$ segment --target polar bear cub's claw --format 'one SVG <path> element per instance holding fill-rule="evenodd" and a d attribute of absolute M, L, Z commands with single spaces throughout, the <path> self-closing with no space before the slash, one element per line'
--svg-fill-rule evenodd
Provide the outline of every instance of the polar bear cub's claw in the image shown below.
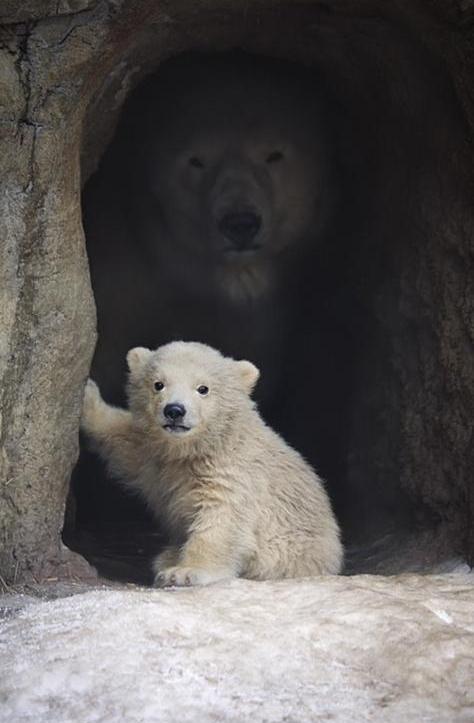
<path fill-rule="evenodd" d="M 86 432 L 93 427 L 101 410 L 101 407 L 104 403 L 97 385 L 93 380 L 89 378 L 86 383 L 84 394 L 81 422 L 81 426 Z"/>
<path fill-rule="evenodd" d="M 156 574 L 154 582 L 155 587 L 177 587 L 201 585 L 208 585 L 233 576 L 228 570 L 219 569 L 174 566 L 162 570 Z"/>

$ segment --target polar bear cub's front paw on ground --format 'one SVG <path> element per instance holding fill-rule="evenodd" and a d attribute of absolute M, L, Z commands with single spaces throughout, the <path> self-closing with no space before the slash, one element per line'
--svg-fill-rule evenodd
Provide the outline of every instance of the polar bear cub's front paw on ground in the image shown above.
<path fill-rule="evenodd" d="M 155 587 L 174 587 L 202 585 L 208 585 L 233 576 L 229 570 L 208 568 L 190 567 L 174 566 L 158 571 L 155 577 L 154 582 Z"/>

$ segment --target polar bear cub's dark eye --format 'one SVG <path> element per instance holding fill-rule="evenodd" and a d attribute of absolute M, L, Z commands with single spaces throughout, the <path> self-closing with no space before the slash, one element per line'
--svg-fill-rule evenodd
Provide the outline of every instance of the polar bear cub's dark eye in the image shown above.
<path fill-rule="evenodd" d="M 280 151 L 272 151 L 266 158 L 266 162 L 270 164 L 273 163 L 280 161 L 284 158 L 283 153 Z"/>
<path fill-rule="evenodd" d="M 189 158 L 189 165 L 193 167 L 193 168 L 202 169 L 204 168 L 204 164 L 202 160 L 196 156 L 193 156 Z"/>
<path fill-rule="evenodd" d="M 200 385 L 197 389 L 198 393 L 204 396 L 208 394 L 209 390 L 209 388 L 208 387 L 204 385 Z"/>
<path fill-rule="evenodd" d="M 164 384 L 160 381 L 158 381 L 154 383 L 154 388 L 156 391 L 160 391 L 163 390 L 164 386 Z"/>

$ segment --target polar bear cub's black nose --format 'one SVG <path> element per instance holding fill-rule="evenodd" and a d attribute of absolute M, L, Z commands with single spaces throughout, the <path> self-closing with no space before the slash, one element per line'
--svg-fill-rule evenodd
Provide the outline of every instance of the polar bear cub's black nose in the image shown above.
<path fill-rule="evenodd" d="M 228 213 L 223 216 L 218 225 L 220 232 L 233 243 L 236 250 L 245 250 L 251 247 L 254 239 L 261 227 L 261 218 L 252 212 Z"/>
<path fill-rule="evenodd" d="M 186 412 L 185 408 L 182 404 L 176 403 L 172 403 L 166 405 L 164 409 L 164 414 L 167 419 L 174 421 L 181 419 L 185 416 Z"/>

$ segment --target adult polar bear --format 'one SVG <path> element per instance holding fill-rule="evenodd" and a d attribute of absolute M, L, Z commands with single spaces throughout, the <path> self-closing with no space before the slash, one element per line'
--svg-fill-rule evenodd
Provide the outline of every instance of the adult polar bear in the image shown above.
<path fill-rule="evenodd" d="M 322 104 L 311 75 L 288 64 L 235 52 L 209 56 L 185 56 L 169 61 L 131 96 L 114 140 L 97 175 L 87 186 L 84 200 L 86 233 L 98 313 L 99 338 L 92 374 L 109 400 L 122 401 L 126 351 L 137 344 L 155 347 L 171 339 L 198 339 L 220 349 L 227 355 L 252 359 L 264 372 L 259 397 L 264 413 L 269 416 L 284 354 L 289 352 L 288 333 L 298 312 L 300 285 L 298 269 L 304 267 L 308 250 L 317 243 L 326 226 L 333 194 Z"/>

